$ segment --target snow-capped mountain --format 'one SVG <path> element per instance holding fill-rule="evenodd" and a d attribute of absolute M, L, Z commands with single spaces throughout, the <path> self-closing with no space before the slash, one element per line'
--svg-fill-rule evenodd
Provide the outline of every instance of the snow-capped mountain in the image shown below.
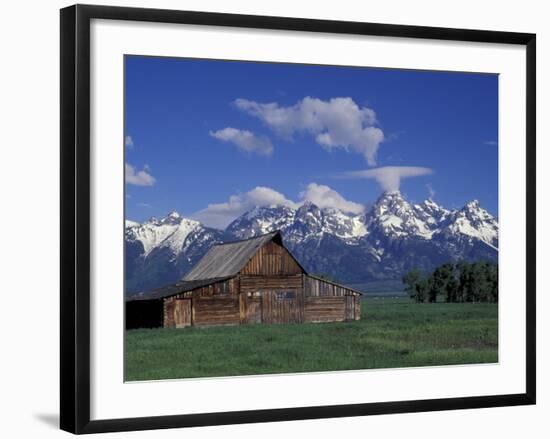
<path fill-rule="evenodd" d="M 365 235 L 366 231 L 363 217 L 358 215 L 350 215 L 336 209 L 326 208 L 321 209 L 311 202 L 306 202 L 298 209 L 282 206 L 257 207 L 246 213 L 235 220 L 227 227 L 226 232 L 240 239 L 244 239 L 267 233 L 276 230 L 282 231 L 286 241 L 297 243 L 320 237 L 326 234 L 333 235 L 344 240 L 352 240 Z"/>
<path fill-rule="evenodd" d="M 367 227 L 371 234 L 376 234 L 380 237 L 393 239 L 417 237 L 425 239 L 430 239 L 434 230 L 435 218 L 429 215 L 424 211 L 420 211 L 403 198 L 400 192 L 396 191 L 392 192 L 387 192 L 381 196 L 373 206 L 367 217 Z"/>
<path fill-rule="evenodd" d="M 151 288 L 180 279 L 206 252 L 213 245 L 227 240 L 225 233 L 221 231 L 203 226 L 200 222 L 182 217 L 176 212 L 171 212 L 166 217 L 159 219 L 153 218 L 141 224 L 131 221 L 126 222 L 125 240 L 126 250 L 126 291 L 138 291 Z"/>
<path fill-rule="evenodd" d="M 179 254 L 189 234 L 202 226 L 199 222 L 181 217 L 177 212 L 173 211 L 160 220 L 154 217 L 142 224 L 130 221 L 126 221 L 126 240 L 139 241 L 143 247 L 143 255 L 146 256 L 153 250 L 160 247 L 167 247 L 171 249 L 174 255 Z"/>
<path fill-rule="evenodd" d="M 225 231 L 239 239 L 246 239 L 268 233 L 274 230 L 278 230 L 285 231 L 294 221 L 296 214 L 296 210 L 289 207 L 278 205 L 269 206 L 256 207 L 242 215 L 229 224 Z"/>
<path fill-rule="evenodd" d="M 447 237 L 455 236 L 459 234 L 467 236 L 473 239 L 478 239 L 497 249 L 498 251 L 498 236 L 499 228 L 497 220 L 488 213 L 485 209 L 481 208 L 477 200 L 473 200 L 461 209 L 452 213 L 448 216 L 448 220 L 443 222 L 444 225 L 439 232 Z"/>
<path fill-rule="evenodd" d="M 430 199 L 418 204 L 410 204 L 399 191 L 383 193 L 370 209 L 361 214 L 352 214 L 331 208 L 321 208 L 310 202 L 306 202 L 296 209 L 279 205 L 256 207 L 237 218 L 223 231 L 206 227 L 197 221 L 181 217 L 176 211 L 160 219 L 153 218 L 142 224 L 126 221 L 126 291 L 131 293 L 158 286 L 181 278 L 213 244 L 253 237 L 276 230 L 281 230 L 286 245 L 309 272 L 329 275 L 343 282 L 352 283 L 398 279 L 407 271 L 413 268 L 429 270 L 444 262 L 460 260 L 496 260 L 498 256 L 498 222 L 475 199 L 459 210 L 448 210 Z"/>

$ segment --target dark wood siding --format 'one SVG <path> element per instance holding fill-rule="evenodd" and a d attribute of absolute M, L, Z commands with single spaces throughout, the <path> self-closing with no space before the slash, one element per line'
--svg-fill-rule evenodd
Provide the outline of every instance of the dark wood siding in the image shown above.
<path fill-rule="evenodd" d="M 275 323 L 302 323 L 304 318 L 303 311 L 303 297 L 302 290 L 289 290 L 287 291 L 279 290 L 260 291 L 261 301 L 261 315 L 262 323 L 272 324 Z"/>
<path fill-rule="evenodd" d="M 237 296 L 233 296 L 229 297 L 208 297 L 194 298 L 192 303 L 193 311 L 193 324 L 197 326 L 212 325 L 236 325 L 240 323 L 239 300 Z"/>
<path fill-rule="evenodd" d="M 329 322 L 346 321 L 346 296 L 340 297 L 305 297 L 305 322 Z"/>
<path fill-rule="evenodd" d="M 254 294 L 249 297 L 246 293 L 241 294 L 242 299 L 244 304 L 245 304 L 243 316 L 243 323 L 250 323 L 254 324 L 258 323 L 262 323 L 262 299 L 259 292 Z"/>
<path fill-rule="evenodd" d="M 175 327 L 175 304 L 176 298 L 169 298 L 164 300 L 164 327 L 173 328 Z"/>
<path fill-rule="evenodd" d="M 306 275 L 304 275 L 304 288 L 306 296 L 311 297 L 338 296 L 355 295 L 359 294 L 353 290 L 341 285 L 336 284 L 332 282 L 319 279 Z"/>
<path fill-rule="evenodd" d="M 305 313 L 305 321 L 312 322 L 347 321 L 360 319 L 360 304 L 361 298 L 360 294 L 353 290 L 344 286 L 335 283 L 304 275 Z"/>
<path fill-rule="evenodd" d="M 191 326 L 192 322 L 192 316 L 191 299 L 177 299 L 173 302 L 174 304 L 174 323 L 176 328 L 181 328 Z"/>
<path fill-rule="evenodd" d="M 260 247 L 256 253 L 245 266 L 241 269 L 240 274 L 245 275 L 276 276 L 283 275 L 301 274 L 303 271 L 297 262 L 283 246 L 271 241 Z"/>
<path fill-rule="evenodd" d="M 240 292 L 253 292 L 261 290 L 290 289 L 302 289 L 302 283 L 303 281 L 301 273 L 294 275 L 268 276 L 256 276 L 240 275 Z"/>

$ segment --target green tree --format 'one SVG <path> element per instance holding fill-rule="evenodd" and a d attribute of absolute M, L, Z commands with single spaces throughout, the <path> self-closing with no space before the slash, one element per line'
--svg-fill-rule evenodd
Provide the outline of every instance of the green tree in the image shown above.
<path fill-rule="evenodd" d="M 457 302 L 465 302 L 469 301 L 472 297 L 471 278 L 471 265 L 465 261 L 461 261 L 457 266 L 459 272 L 458 281 L 457 298 Z"/>
<path fill-rule="evenodd" d="M 429 285 L 429 283 L 427 279 L 423 277 L 422 273 L 418 269 L 414 269 L 403 276 L 402 281 L 405 285 L 405 290 L 409 295 L 413 299 L 417 302 L 424 302 L 427 296 Z"/>
<path fill-rule="evenodd" d="M 492 302 L 498 302 L 498 265 L 496 264 L 492 264 L 489 271 L 488 275 L 488 279 L 490 290 L 490 298 Z"/>
<path fill-rule="evenodd" d="M 429 302 L 436 302 L 438 296 L 447 296 L 447 285 L 454 278 L 453 265 L 448 263 L 440 266 L 435 269 L 431 276 L 431 282 L 429 292 Z"/>
<path fill-rule="evenodd" d="M 446 285 L 446 302 L 452 303 L 457 302 L 458 292 L 458 287 L 459 285 L 457 280 L 454 276 L 449 279 L 449 280 Z"/>
<path fill-rule="evenodd" d="M 418 269 L 413 269 L 407 273 L 403 276 L 402 281 L 405 286 L 405 290 L 412 299 L 416 299 L 416 287 L 417 281 L 418 283 L 422 276 Z"/>
<path fill-rule="evenodd" d="M 423 302 L 427 300 L 432 303 L 437 302 L 439 296 L 445 297 L 445 301 L 450 303 L 461 302 L 498 302 L 498 265 L 483 261 L 470 263 L 463 261 L 456 264 L 447 263 L 437 267 L 430 275 L 425 276 L 417 269 L 411 271 L 404 276 L 402 280 L 410 297 L 417 302 Z"/>

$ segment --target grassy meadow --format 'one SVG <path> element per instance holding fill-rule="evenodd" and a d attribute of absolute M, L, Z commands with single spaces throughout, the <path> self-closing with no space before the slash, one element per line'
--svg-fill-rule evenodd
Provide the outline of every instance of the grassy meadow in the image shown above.
<path fill-rule="evenodd" d="M 361 321 L 340 323 L 269 325 L 253 325 L 175 329 L 140 329 L 127 331 L 125 343 L 125 377 L 127 381 L 301 372 L 484 363 L 498 362 L 498 305 L 487 303 L 413 303 L 407 298 L 365 298 L 362 303 Z"/>

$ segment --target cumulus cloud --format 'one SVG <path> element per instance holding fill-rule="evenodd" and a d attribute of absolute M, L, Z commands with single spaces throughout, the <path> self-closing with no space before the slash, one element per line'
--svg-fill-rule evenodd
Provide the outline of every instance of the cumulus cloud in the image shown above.
<path fill-rule="evenodd" d="M 131 136 L 129 135 L 128 134 L 125 138 L 125 146 L 131 149 L 134 147 L 134 142 Z"/>
<path fill-rule="evenodd" d="M 135 167 L 127 163 L 125 165 L 125 182 L 128 184 L 140 186 L 153 186 L 157 180 L 148 172 L 149 168 L 146 164 L 143 170 L 136 170 Z"/>
<path fill-rule="evenodd" d="M 270 156 L 273 152 L 273 147 L 269 139 L 265 137 L 260 137 L 247 130 L 241 130 L 231 127 L 227 127 L 217 131 L 210 131 L 211 136 L 219 140 L 232 143 L 243 151 L 250 153 L 256 153 L 261 155 Z"/>
<path fill-rule="evenodd" d="M 357 171 L 352 171 L 341 174 L 341 177 L 346 178 L 362 178 L 375 179 L 384 191 L 395 191 L 399 190 L 401 179 L 406 178 L 428 175 L 433 173 L 432 169 L 424 167 L 402 166 L 388 166 L 379 168 Z"/>
<path fill-rule="evenodd" d="M 222 203 L 210 204 L 205 208 L 189 216 L 208 226 L 220 229 L 224 229 L 236 218 L 256 207 L 275 206 L 280 205 L 296 209 L 300 207 L 305 201 L 309 201 L 321 208 L 335 208 L 350 213 L 356 214 L 364 212 L 364 206 L 347 200 L 334 190 L 327 186 L 314 183 L 310 183 L 304 191 L 299 194 L 301 200 L 296 202 L 288 198 L 283 194 L 271 188 L 262 186 L 258 186 L 248 192 L 231 195 L 227 201 Z"/>
<path fill-rule="evenodd" d="M 196 219 L 208 226 L 218 228 L 224 228 L 232 221 L 239 216 L 257 206 L 282 205 L 295 208 L 299 205 L 291 200 L 287 199 L 284 195 L 268 187 L 259 186 L 247 192 L 230 196 L 227 202 L 214 204 L 210 204 L 204 209 L 193 214 L 192 218 Z"/>
<path fill-rule="evenodd" d="M 365 207 L 361 204 L 346 200 L 345 198 L 336 191 L 325 185 L 321 185 L 316 183 L 310 183 L 305 191 L 300 193 L 300 197 L 305 201 L 309 201 L 321 208 L 335 208 L 349 213 L 358 214 L 362 213 L 364 211 Z"/>
<path fill-rule="evenodd" d="M 377 125 L 376 114 L 372 109 L 358 106 L 351 97 L 338 97 L 325 101 L 316 98 L 306 97 L 291 106 L 281 106 L 277 103 L 261 103 L 241 98 L 237 99 L 233 102 L 237 108 L 261 120 L 271 129 L 279 135 L 287 139 L 291 139 L 295 133 L 305 133 L 311 135 L 319 145 L 328 150 L 339 148 L 344 150 L 362 154 L 370 166 L 376 165 L 376 154 L 380 144 L 384 139 L 384 133 Z"/>

